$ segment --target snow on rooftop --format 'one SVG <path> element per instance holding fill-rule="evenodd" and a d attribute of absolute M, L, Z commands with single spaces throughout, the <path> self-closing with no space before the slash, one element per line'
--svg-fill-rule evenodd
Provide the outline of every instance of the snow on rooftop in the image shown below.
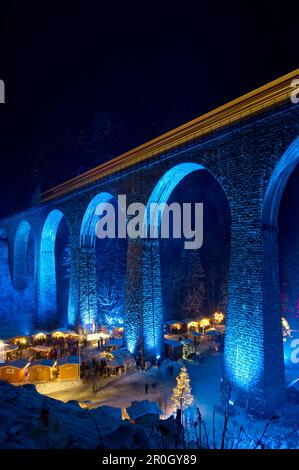
<path fill-rule="evenodd" d="M 136 419 L 148 414 L 154 414 L 161 415 L 162 411 L 161 410 L 156 402 L 149 402 L 148 400 L 144 400 L 142 401 L 132 402 L 131 406 L 127 408 L 126 409 L 126 410 L 131 420 L 132 419 Z"/>

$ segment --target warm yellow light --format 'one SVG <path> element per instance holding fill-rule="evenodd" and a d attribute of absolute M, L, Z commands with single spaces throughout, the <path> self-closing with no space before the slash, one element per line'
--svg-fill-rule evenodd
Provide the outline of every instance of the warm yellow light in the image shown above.
<path fill-rule="evenodd" d="M 173 395 L 172 393 L 171 399 L 174 403 L 176 407 L 182 409 L 189 406 L 193 403 L 193 397 L 191 392 L 190 379 L 187 371 L 185 367 L 182 367 L 179 376 L 176 378 L 177 384 L 173 390 Z"/>
<path fill-rule="evenodd" d="M 43 333 L 38 333 L 33 337 L 36 339 L 45 339 L 46 337 L 47 336 Z"/>
<path fill-rule="evenodd" d="M 18 337 L 20 338 L 16 338 L 12 341 L 16 344 L 21 344 L 25 345 L 27 343 L 27 339 L 22 337 Z"/>
<path fill-rule="evenodd" d="M 179 324 L 173 324 L 173 327 L 179 330 L 180 328 L 181 330 L 181 325 Z"/>
<path fill-rule="evenodd" d="M 283 332 L 283 336 L 290 336 L 291 334 L 290 327 L 288 321 L 287 322 L 286 318 L 282 317 L 282 324 Z"/>
<path fill-rule="evenodd" d="M 214 315 L 214 319 L 216 323 L 222 323 L 224 319 L 224 314 L 221 312 L 215 312 Z"/>
<path fill-rule="evenodd" d="M 59 331 L 52 333 L 52 337 L 57 338 L 61 338 L 65 337 L 65 334 L 62 332 Z"/>
<path fill-rule="evenodd" d="M 122 420 L 130 419 L 130 418 L 125 407 L 123 407 L 121 408 Z"/>
<path fill-rule="evenodd" d="M 194 321 L 192 321 L 188 323 L 188 327 L 197 327 L 198 326 L 198 322 Z"/>
<path fill-rule="evenodd" d="M 200 323 L 200 327 L 203 328 L 204 328 L 210 325 L 210 320 L 207 318 L 205 318 L 201 320 Z"/>

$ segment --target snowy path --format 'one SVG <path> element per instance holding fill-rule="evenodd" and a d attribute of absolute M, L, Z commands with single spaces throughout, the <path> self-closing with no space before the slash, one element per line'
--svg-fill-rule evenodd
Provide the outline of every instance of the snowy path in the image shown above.
<path fill-rule="evenodd" d="M 70 400 L 76 400 L 80 401 L 89 400 L 96 406 L 108 405 L 118 407 L 125 407 L 135 400 L 148 399 L 159 403 L 165 414 L 165 405 L 167 402 L 167 415 L 171 414 L 172 406 L 170 399 L 172 390 L 176 383 L 176 376 L 180 368 L 180 363 L 174 363 L 175 369 L 173 376 L 169 375 L 168 370 L 169 362 L 165 361 L 160 369 L 153 369 L 146 371 L 138 371 L 112 379 L 107 379 L 99 378 L 97 385 L 98 392 L 93 393 L 91 385 L 85 384 L 81 381 L 56 382 L 52 382 L 36 385 L 38 392 L 60 400 L 66 402 Z M 220 391 L 219 386 L 222 373 L 222 354 L 214 354 L 207 358 L 204 363 L 200 365 L 188 363 L 186 365 L 190 375 L 192 389 L 196 404 L 199 406 L 203 414 L 206 418 L 212 415 L 211 403 L 215 404 L 220 402 Z M 145 394 L 145 384 L 149 383 L 149 393 Z M 156 387 L 152 388 L 154 383 L 156 383 Z"/>

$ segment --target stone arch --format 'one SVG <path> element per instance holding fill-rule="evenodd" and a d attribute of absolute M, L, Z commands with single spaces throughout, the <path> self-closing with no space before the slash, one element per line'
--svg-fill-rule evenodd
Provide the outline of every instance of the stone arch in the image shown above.
<path fill-rule="evenodd" d="M 0 227 L 0 239 L 7 239 L 8 237 L 8 235 L 6 229 L 2 227 Z"/>
<path fill-rule="evenodd" d="M 40 306 L 39 304 L 40 320 L 41 326 L 48 327 L 65 326 L 63 325 L 57 325 L 58 317 L 57 304 L 57 267 L 55 251 L 58 230 L 63 220 L 65 220 L 68 228 L 68 224 L 63 213 L 58 209 L 53 209 L 48 215 L 44 223 L 41 236 L 40 251 L 40 269 L 39 278 Z M 65 317 L 65 322 L 67 321 Z"/>
<path fill-rule="evenodd" d="M 163 337 L 163 320 L 164 316 L 163 309 L 161 277 L 160 244 L 159 239 L 151 239 L 147 238 L 144 243 L 143 250 L 143 310 L 142 321 L 143 351 L 145 356 L 149 358 L 158 358 L 162 356 L 164 352 Z M 227 197 L 221 185 L 212 173 L 199 163 L 191 162 L 184 162 L 176 165 L 169 169 L 159 180 L 156 184 L 148 200 L 146 212 L 148 216 L 150 203 L 164 204 L 168 202 L 173 192 L 185 177 L 198 170 L 205 171 L 215 179 L 224 195 L 228 205 Z M 161 216 L 155 219 L 160 224 L 163 212 L 162 208 Z M 144 223 L 147 225 L 149 218 Z M 148 235 L 148 225 L 146 228 Z"/>
<path fill-rule="evenodd" d="M 100 295 L 98 291 L 99 287 L 99 280 L 101 277 L 101 263 L 97 263 L 97 258 L 99 247 L 96 234 L 96 227 L 97 223 L 100 219 L 100 215 L 96 213 L 99 204 L 117 204 L 116 198 L 111 194 L 107 192 L 101 192 L 94 196 L 89 203 L 82 220 L 80 235 L 80 276 L 79 287 L 80 293 L 79 297 L 80 309 L 80 320 L 83 325 L 91 325 L 96 323 L 94 322 L 104 323 L 103 312 L 104 308 L 101 308 Z M 101 241 L 101 247 L 106 246 L 107 239 Z M 103 252 L 103 260 L 105 260 L 105 255 Z M 105 286 L 103 285 L 103 291 Z"/>
<path fill-rule="evenodd" d="M 265 229 L 276 230 L 280 201 L 286 185 L 289 178 L 299 161 L 299 138 L 298 136 L 286 150 L 276 165 L 272 174 L 268 185 L 265 194 L 262 207 L 262 222 Z"/>
<path fill-rule="evenodd" d="M 290 177 L 294 171 L 299 162 L 299 137 L 297 137 L 285 151 L 276 165 L 273 171 L 267 187 L 263 201 L 261 217 L 263 232 L 263 299 L 265 314 L 264 341 L 266 346 L 265 357 L 265 361 L 270 355 L 269 363 L 272 367 L 275 360 L 275 368 L 279 373 L 279 377 L 275 377 L 276 386 L 273 387 L 271 381 L 271 373 L 267 374 L 266 392 L 270 396 L 269 401 L 274 401 L 277 396 L 283 397 L 285 392 L 284 359 L 281 319 L 282 312 L 281 303 L 280 259 L 279 255 L 280 251 L 278 237 L 279 230 L 278 223 L 278 218 L 283 195 Z"/>
<path fill-rule="evenodd" d="M 25 289 L 28 285 L 29 280 L 28 267 L 28 250 L 29 238 L 32 231 L 30 224 L 24 219 L 19 225 L 15 237 L 14 248 L 13 271 L 13 275 L 14 285 L 16 289 L 21 290 Z"/>
<path fill-rule="evenodd" d="M 111 203 L 114 198 L 112 194 L 106 192 L 102 192 L 93 197 L 93 198 L 90 202 L 84 214 L 81 226 L 80 237 L 80 242 L 81 248 L 94 248 L 96 241 L 96 225 L 99 219 L 99 217 L 96 213 L 97 206 L 102 203 Z"/>

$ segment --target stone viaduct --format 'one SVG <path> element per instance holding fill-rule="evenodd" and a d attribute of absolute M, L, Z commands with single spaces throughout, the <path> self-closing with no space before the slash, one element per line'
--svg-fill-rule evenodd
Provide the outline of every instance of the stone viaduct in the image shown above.
<path fill-rule="evenodd" d="M 277 221 L 281 197 L 289 177 L 299 161 L 299 106 L 291 98 L 293 80 L 299 77 L 298 69 L 151 141 L 146 143 L 54 188 L 43 193 L 39 205 L 0 221 L 0 236 L 8 242 L 10 274 L 16 291 L 25 289 L 28 282 L 27 265 L 27 246 L 30 233 L 34 241 L 34 298 L 33 325 L 46 328 L 48 317 L 56 310 L 55 239 L 59 225 L 64 218 L 70 228 L 71 244 L 71 279 L 65 326 L 92 323 L 96 309 L 95 274 L 95 227 L 97 220 L 95 212 L 98 202 L 111 200 L 119 194 L 126 194 L 128 202 L 167 202 L 171 193 L 184 177 L 194 171 L 208 171 L 218 182 L 228 201 L 231 220 L 231 239 L 228 280 L 228 302 L 226 315 L 225 362 L 225 378 L 253 408 L 270 411 L 282 402 L 285 388 L 279 283 L 279 269 L 277 235 L 278 229 Z M 124 329 L 126 346 L 134 353 L 142 346 L 144 357 L 163 356 L 163 308 L 160 291 L 164 288 L 159 281 L 159 240 L 128 239 L 125 296 Z"/>

